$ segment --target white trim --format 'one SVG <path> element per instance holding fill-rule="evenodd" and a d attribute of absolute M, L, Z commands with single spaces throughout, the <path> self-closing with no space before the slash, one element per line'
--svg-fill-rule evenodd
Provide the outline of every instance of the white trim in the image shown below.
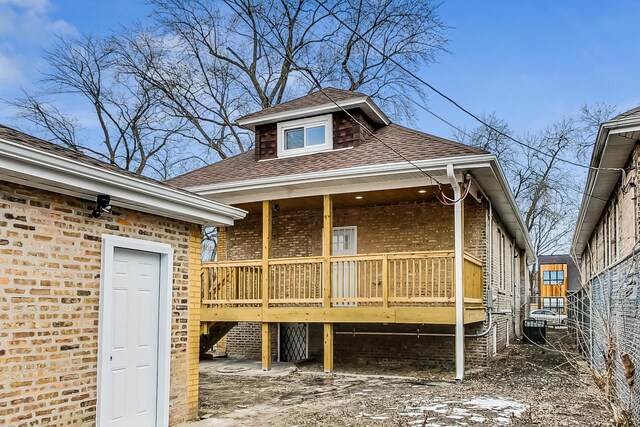
<path fill-rule="evenodd" d="M 103 373 L 108 369 L 105 358 L 109 345 L 109 337 L 104 337 L 105 321 L 105 308 L 111 304 L 111 295 L 105 289 L 112 280 L 114 253 L 116 248 L 121 248 L 160 254 L 160 280 L 159 303 L 158 342 L 158 370 L 156 420 L 157 425 L 168 426 L 169 418 L 170 372 L 171 328 L 173 277 L 173 249 L 170 245 L 152 241 L 102 234 L 102 253 L 100 294 L 99 303 L 98 369 L 97 386 L 97 404 L 96 422 L 99 427 L 101 422 L 101 390 Z"/>
<path fill-rule="evenodd" d="M 370 112 L 369 116 L 377 122 L 386 125 L 392 123 L 389 119 L 375 103 L 365 96 L 363 97 L 327 103 L 316 106 L 304 108 L 300 108 L 290 111 L 275 113 L 254 118 L 241 119 L 237 120 L 237 124 L 242 127 L 252 130 L 259 125 L 298 118 L 315 114 L 328 113 L 344 109 L 362 107 L 368 112 Z"/>
<path fill-rule="evenodd" d="M 277 150 L 278 158 L 286 158 L 328 151 L 333 149 L 333 141 L 332 114 L 319 116 L 290 121 L 277 123 Z M 285 131 L 302 128 L 303 134 L 304 146 L 301 148 L 287 149 L 285 142 Z M 307 145 L 307 129 L 312 128 L 319 127 L 324 126 L 324 143 L 319 145 Z"/>
<path fill-rule="evenodd" d="M 413 173 L 417 171 L 416 167 L 406 162 L 399 162 L 369 165 L 298 174 L 263 177 L 249 180 L 225 182 L 187 187 L 186 190 L 202 195 L 209 195 L 234 191 L 242 191 L 247 189 L 264 188 L 286 184 L 300 184 L 314 182 L 321 182 L 336 179 L 370 177 L 401 173 Z M 489 166 L 489 162 L 496 160 L 494 155 L 475 155 L 462 157 L 452 157 L 414 161 L 412 163 L 427 172 L 439 170 L 444 171 L 448 163 L 453 163 L 458 167 L 472 168 Z"/>
<path fill-rule="evenodd" d="M 202 224 L 232 225 L 234 220 L 246 217 L 245 211 L 158 183 L 146 180 L 57 155 L 0 138 L 0 173 L 6 180 L 86 199 L 93 199 L 99 194 L 109 194 L 113 205 Z"/>
<path fill-rule="evenodd" d="M 329 194 L 335 194 L 430 185 L 435 185 L 411 164 L 404 162 L 368 165 L 299 174 L 286 175 L 189 187 L 187 190 L 231 204 Z M 490 182 L 498 184 L 500 190 L 488 191 L 486 184 L 474 179 L 480 191 L 488 196 L 497 214 L 506 223 L 510 233 L 516 237 L 519 247 L 527 250 L 530 259 L 534 259 L 534 249 L 514 198 L 503 171 L 496 157 L 490 154 L 484 154 L 412 161 L 412 163 L 442 182 L 446 182 L 446 165 L 452 164 L 458 176 L 458 181 L 462 181 L 462 174 L 490 171 Z"/>

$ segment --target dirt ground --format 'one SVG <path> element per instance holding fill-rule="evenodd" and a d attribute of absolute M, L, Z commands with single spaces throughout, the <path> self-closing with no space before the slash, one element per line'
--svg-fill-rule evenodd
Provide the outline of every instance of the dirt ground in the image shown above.
<path fill-rule="evenodd" d="M 610 418 L 606 409 L 600 402 L 599 393 L 586 370 L 567 362 L 565 356 L 548 348 L 516 342 L 506 351 L 493 360 L 488 368 L 468 374 L 462 384 L 454 383 L 451 373 L 428 371 L 393 370 L 392 375 L 370 375 L 376 370 L 370 367 L 366 369 L 369 375 L 352 375 L 353 367 L 336 367 L 341 374 L 326 375 L 319 372 L 319 365 L 277 370 L 269 375 L 240 371 L 248 368 L 233 369 L 234 361 L 208 362 L 200 371 L 200 426 L 224 427 L 239 426 L 422 426 L 426 427 L 473 426 L 609 426 Z M 551 343 L 567 342 L 566 332 L 562 330 L 548 332 Z M 388 374 L 390 370 L 377 368 L 377 374 Z"/>

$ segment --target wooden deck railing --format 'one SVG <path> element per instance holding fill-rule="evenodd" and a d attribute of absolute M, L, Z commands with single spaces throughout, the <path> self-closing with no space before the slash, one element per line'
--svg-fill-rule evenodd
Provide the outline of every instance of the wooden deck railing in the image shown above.
<path fill-rule="evenodd" d="M 330 257 L 331 270 L 331 306 L 377 306 L 382 307 L 449 304 L 455 301 L 454 255 L 452 251 L 391 253 Z M 262 260 L 204 262 L 203 304 L 223 307 L 242 307 L 261 306 L 264 302 L 262 296 Z M 269 259 L 268 264 L 269 270 L 268 307 L 292 306 L 312 306 L 321 307 L 323 303 L 323 257 L 318 257 Z M 464 297 L 467 304 L 481 304 L 483 296 L 483 278 L 481 261 L 465 253 L 464 266 Z"/>

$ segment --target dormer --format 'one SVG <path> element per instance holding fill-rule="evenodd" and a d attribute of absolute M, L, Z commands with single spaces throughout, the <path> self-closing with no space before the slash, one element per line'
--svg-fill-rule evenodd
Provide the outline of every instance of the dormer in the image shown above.
<path fill-rule="evenodd" d="M 237 121 L 240 126 L 255 132 L 255 154 L 257 160 L 293 157 L 328 151 L 352 148 L 362 142 L 367 135 L 367 129 L 370 131 L 389 124 L 390 120 L 368 96 L 356 92 L 327 88 L 297 99 L 244 116 Z"/>

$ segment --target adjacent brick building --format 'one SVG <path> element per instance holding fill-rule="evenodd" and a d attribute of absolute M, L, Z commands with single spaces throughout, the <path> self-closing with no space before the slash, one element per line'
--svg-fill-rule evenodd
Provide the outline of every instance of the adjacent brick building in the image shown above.
<path fill-rule="evenodd" d="M 239 155 L 173 179 L 169 183 L 248 211 L 246 218 L 219 230 L 218 261 L 204 265 L 208 271 L 201 318 L 204 324 L 237 324 L 219 346 L 231 357 L 262 358 L 266 370 L 272 359 L 323 358 L 327 372 L 337 363 L 410 363 L 422 366 L 456 367 L 458 377 L 463 375 L 461 361 L 478 367 L 518 335 L 528 289 L 527 263 L 533 259 L 527 232 L 495 156 L 478 149 L 390 123 L 389 119 L 365 94 L 327 89 L 239 119 L 238 124 L 255 132 L 255 151 Z M 464 298 L 456 298 L 455 289 L 463 289 Z M 456 244 L 457 231 L 463 238 Z"/>
<path fill-rule="evenodd" d="M 166 279 L 170 302 L 165 345 L 159 338 L 158 350 L 169 355 L 163 366 L 160 354 L 154 355 L 157 371 L 150 376 L 160 378 L 167 374 L 168 382 L 151 379 L 157 389 L 157 413 L 139 425 L 176 424 L 197 417 L 198 399 L 198 354 L 200 291 L 201 224 L 230 225 L 244 214 L 240 211 L 129 173 L 0 125 L 0 424 L 14 426 L 59 425 L 96 425 L 98 405 L 105 417 L 116 410 L 117 397 L 99 389 L 99 371 L 102 364 L 104 382 L 110 361 L 101 356 L 101 311 L 108 308 L 101 291 L 110 272 L 106 269 L 107 241 L 120 248 L 154 244 L 160 242 L 171 268 Z M 127 336 L 138 332 L 137 326 L 123 319 L 112 319 L 112 323 L 124 326 Z M 94 215 L 98 195 L 109 195 L 110 199 L 100 216 Z M 126 413 L 139 397 L 133 389 L 121 409 Z M 163 327 L 160 323 L 154 334 L 160 338 Z"/>
<path fill-rule="evenodd" d="M 640 383 L 637 379 L 637 367 L 640 363 L 640 206 L 639 191 L 640 179 L 638 171 L 640 166 L 640 106 L 601 124 L 594 146 L 582 202 L 572 244 L 571 252 L 579 268 L 581 289 L 570 298 L 570 324 L 584 353 L 598 377 L 605 379 L 616 424 L 640 424 Z"/>

